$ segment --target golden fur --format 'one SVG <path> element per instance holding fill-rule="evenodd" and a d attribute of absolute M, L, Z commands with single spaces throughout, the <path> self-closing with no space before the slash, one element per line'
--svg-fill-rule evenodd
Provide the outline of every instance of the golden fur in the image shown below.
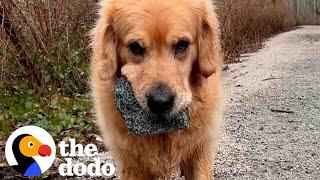
<path fill-rule="evenodd" d="M 153 179 L 157 177 L 163 178 L 169 177 L 179 166 L 187 179 L 211 179 L 213 172 L 213 158 L 218 130 L 222 114 L 221 107 L 221 98 L 222 94 L 221 75 L 222 57 L 219 36 L 219 27 L 214 8 L 210 0 L 103 0 L 101 4 L 98 21 L 92 32 L 92 42 L 93 54 L 91 64 L 91 83 L 94 103 L 98 121 L 104 136 L 105 142 L 115 158 L 122 179 Z M 142 108 L 148 111 L 145 98 L 148 91 L 159 83 L 164 83 L 176 93 L 176 99 L 172 114 L 184 108 L 188 108 L 191 124 L 189 129 L 159 135 L 139 137 L 130 134 L 114 105 L 114 90 L 115 80 L 121 75 L 125 75 L 131 83 L 135 95 Z M 173 55 L 172 47 L 178 40 L 185 38 L 190 39 L 190 45 L 186 53 Z M 134 40 L 146 47 L 147 55 L 142 57 L 133 55 L 128 48 L 128 44 Z"/>

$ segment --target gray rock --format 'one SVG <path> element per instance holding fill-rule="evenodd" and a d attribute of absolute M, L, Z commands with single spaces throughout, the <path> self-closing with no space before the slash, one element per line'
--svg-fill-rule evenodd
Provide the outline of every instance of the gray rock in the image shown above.
<path fill-rule="evenodd" d="M 135 99 L 133 91 L 129 82 L 125 77 L 121 77 L 116 81 L 115 92 L 115 103 L 117 108 L 130 132 L 138 136 L 151 135 L 165 133 L 169 131 L 174 131 L 187 128 L 189 127 L 189 116 L 187 110 L 185 110 L 179 113 L 171 119 L 167 119 L 167 118 L 156 115 L 152 115 L 144 111 L 141 107 L 136 99 Z"/>

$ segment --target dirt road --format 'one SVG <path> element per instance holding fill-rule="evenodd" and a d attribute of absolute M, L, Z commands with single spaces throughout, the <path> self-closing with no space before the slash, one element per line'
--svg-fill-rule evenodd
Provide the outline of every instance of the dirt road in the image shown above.
<path fill-rule="evenodd" d="M 228 94 L 228 104 L 226 116 L 226 133 L 221 143 L 220 151 L 217 156 L 215 178 L 220 179 L 320 179 L 320 173 L 320 26 L 304 26 L 292 31 L 284 33 L 270 39 L 265 43 L 265 47 L 258 52 L 242 58 L 242 63 L 229 65 L 229 69 L 225 73 L 225 83 Z"/>

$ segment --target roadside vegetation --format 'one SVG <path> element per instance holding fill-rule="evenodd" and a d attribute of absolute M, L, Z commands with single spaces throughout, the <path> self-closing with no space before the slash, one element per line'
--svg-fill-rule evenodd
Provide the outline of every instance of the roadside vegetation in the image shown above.
<path fill-rule="evenodd" d="M 5 136 L 16 128 L 25 125 L 37 125 L 44 128 L 59 139 L 70 134 L 74 137 L 81 137 L 87 133 L 95 131 L 95 127 L 92 121 L 92 116 L 87 84 L 88 78 L 88 66 L 90 53 L 88 32 L 91 28 L 96 15 L 96 1 L 82 0 L 54 1 L 6 0 L 0 2 L 0 17 L 2 24 L 0 30 L 0 71 L 0 136 Z"/>
<path fill-rule="evenodd" d="M 90 54 L 88 33 L 96 18 L 97 0 L 42 1 L 38 0 L 6 0 L 0 2 L 0 123 L 0 137 L 5 137 L 13 130 L 21 126 L 33 124 L 45 128 L 59 140 L 68 135 L 81 138 L 87 134 L 97 131 L 93 121 L 90 102 L 90 97 L 88 93 L 88 66 Z M 223 0 L 216 3 L 221 23 L 222 40 L 226 63 L 236 62 L 241 53 L 255 50 L 259 48 L 264 40 L 273 35 L 286 30 L 296 24 L 290 13 L 286 11 L 282 1 L 272 0 L 262 4 L 260 0 Z"/>
<path fill-rule="evenodd" d="M 297 24 L 294 12 L 290 12 L 288 9 L 286 0 L 238 0 L 240 1 L 232 0 L 222 0 L 217 3 L 221 26 L 222 41 L 225 58 L 225 63 L 236 62 L 241 54 L 250 52 L 251 51 L 255 51 L 261 47 L 263 41 L 274 35 L 289 29 Z"/>

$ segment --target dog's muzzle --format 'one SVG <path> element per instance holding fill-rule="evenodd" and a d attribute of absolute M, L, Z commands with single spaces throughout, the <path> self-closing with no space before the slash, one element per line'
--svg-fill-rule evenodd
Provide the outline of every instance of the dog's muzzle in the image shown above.
<path fill-rule="evenodd" d="M 151 114 L 144 111 L 135 97 L 131 86 L 128 80 L 124 77 L 120 77 L 116 82 L 115 89 L 115 103 L 116 107 L 130 132 L 137 136 L 152 135 L 165 133 L 171 131 L 175 131 L 188 128 L 189 126 L 189 115 L 187 111 L 188 110 L 184 110 L 169 119 L 161 114 Z M 152 95 L 149 94 L 149 106 L 151 105 L 154 109 L 158 110 L 169 109 L 172 103 L 172 96 L 170 92 L 166 92 L 162 90 L 162 95 L 160 92 L 161 97 L 159 97 L 159 93 Z M 156 107 L 161 105 L 166 107 Z"/>

